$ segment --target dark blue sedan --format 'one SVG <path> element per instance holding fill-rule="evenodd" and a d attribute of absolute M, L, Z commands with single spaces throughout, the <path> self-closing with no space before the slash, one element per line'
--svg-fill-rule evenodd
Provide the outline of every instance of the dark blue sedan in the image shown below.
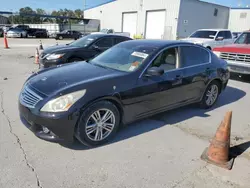
<path fill-rule="evenodd" d="M 121 43 L 111 48 L 95 58 L 87 62 L 79 62 L 63 65 L 58 68 L 52 68 L 38 72 L 30 77 L 25 83 L 19 97 L 19 108 L 21 119 L 26 126 L 31 130 L 40 138 L 48 141 L 63 142 L 72 142 L 75 136 L 82 143 L 89 146 L 95 146 L 103 144 L 111 139 L 116 133 L 121 124 L 127 124 L 140 119 L 165 111 L 193 103 L 199 103 L 204 108 L 209 108 L 214 105 L 220 94 L 225 88 L 228 82 L 229 76 L 229 72 L 227 68 L 227 64 L 224 60 L 220 59 L 209 50 L 199 45 L 177 41 L 136 40 Z"/>

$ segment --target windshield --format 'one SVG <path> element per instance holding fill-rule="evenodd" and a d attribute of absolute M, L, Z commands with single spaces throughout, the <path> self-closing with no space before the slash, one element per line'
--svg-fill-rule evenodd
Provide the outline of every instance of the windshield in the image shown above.
<path fill-rule="evenodd" d="M 69 44 L 69 46 L 80 47 L 86 47 L 97 39 L 99 38 L 96 36 L 90 35 L 86 35 L 88 36 L 85 36 Z"/>
<path fill-rule="evenodd" d="M 216 35 L 217 31 L 207 31 L 203 30 L 201 31 L 197 31 L 190 36 L 190 38 L 201 38 L 214 39 L 215 35 Z"/>
<path fill-rule="evenodd" d="M 89 62 L 95 65 L 99 66 L 113 69 L 126 72 L 132 72 L 136 70 L 142 65 L 145 60 L 150 55 L 154 52 L 155 48 L 151 47 L 138 47 L 130 45 L 118 45 L 106 51 Z"/>
<path fill-rule="evenodd" d="M 250 44 L 250 33 L 245 33 L 241 34 L 235 42 L 235 44 Z"/>

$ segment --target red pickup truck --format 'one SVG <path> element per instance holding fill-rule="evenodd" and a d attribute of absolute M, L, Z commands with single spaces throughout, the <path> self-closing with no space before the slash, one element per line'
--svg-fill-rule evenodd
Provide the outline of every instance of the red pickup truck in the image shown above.
<path fill-rule="evenodd" d="M 239 73 L 237 74 L 246 75 L 250 75 L 250 31 L 245 31 L 237 38 L 233 44 L 219 47 L 213 48 L 213 52 L 219 57 L 227 61 L 230 72 Z"/>

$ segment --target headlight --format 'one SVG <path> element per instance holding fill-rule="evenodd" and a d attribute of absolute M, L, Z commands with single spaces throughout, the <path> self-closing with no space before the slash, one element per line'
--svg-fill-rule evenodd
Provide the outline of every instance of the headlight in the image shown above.
<path fill-rule="evenodd" d="M 63 112 L 68 111 L 69 108 L 76 102 L 85 95 L 86 91 L 86 89 L 84 90 L 82 90 L 65 95 L 59 97 L 55 99 L 49 101 L 44 105 L 40 111 L 45 112 Z"/>
<path fill-rule="evenodd" d="M 51 54 L 47 56 L 46 59 L 49 60 L 53 60 L 58 59 L 62 57 L 63 57 L 64 54 Z"/>
<path fill-rule="evenodd" d="M 220 57 L 221 53 L 222 52 L 217 51 L 213 51 L 213 53 L 219 57 Z"/>

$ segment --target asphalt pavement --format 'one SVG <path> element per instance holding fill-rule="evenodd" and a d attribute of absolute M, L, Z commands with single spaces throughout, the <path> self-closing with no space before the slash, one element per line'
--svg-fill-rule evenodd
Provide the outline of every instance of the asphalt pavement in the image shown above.
<path fill-rule="evenodd" d="M 39 46 L 39 39 L 9 39 L 10 49 L 3 49 L 3 39 L 0 37 L 0 188 L 96 188 L 197 188 L 250 188 L 250 117 L 249 113 L 250 95 L 250 81 L 241 79 L 237 77 L 229 81 L 228 87 L 221 95 L 217 103 L 212 109 L 204 110 L 192 105 L 160 114 L 132 124 L 122 129 L 111 143 L 101 147 L 89 149 L 77 143 L 71 146 L 63 146 L 59 144 L 46 142 L 35 137 L 19 120 L 18 107 L 18 96 L 24 82 L 31 73 L 39 68 L 34 62 L 35 48 Z M 226 170 L 206 163 L 199 158 L 209 143 L 225 114 L 229 110 L 233 111 L 231 139 L 231 145 L 238 155 L 231 171 Z M 44 47 L 57 44 L 54 39 L 42 39 Z M 59 41 L 61 45 L 70 41 Z"/>

